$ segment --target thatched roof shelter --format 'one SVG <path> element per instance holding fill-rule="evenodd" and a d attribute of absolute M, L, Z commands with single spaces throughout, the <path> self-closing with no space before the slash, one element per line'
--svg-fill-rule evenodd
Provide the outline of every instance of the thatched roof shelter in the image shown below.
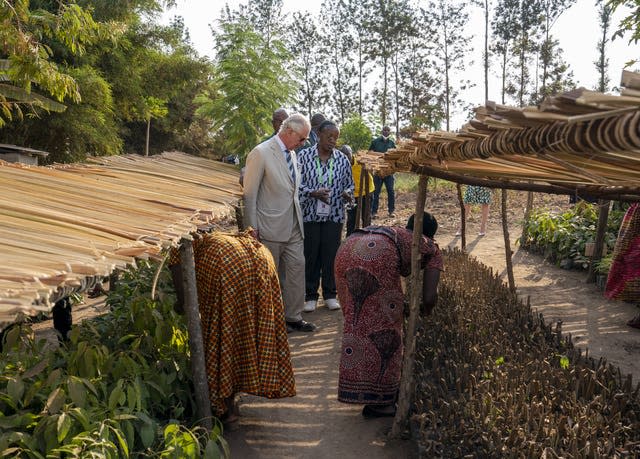
<path fill-rule="evenodd" d="M 0 239 L 2 246 L 0 257 L 0 322 L 12 321 L 20 311 L 31 315 L 39 310 L 48 311 L 52 302 L 64 295 L 86 288 L 87 284 L 109 274 L 115 269 L 135 264 L 136 259 L 159 257 L 162 249 L 178 242 L 181 238 L 199 227 L 213 224 L 216 220 L 230 215 L 241 196 L 237 169 L 229 165 L 180 153 L 166 153 L 144 158 L 136 155 L 93 158 L 86 163 L 40 167 L 0 162 Z"/>
<path fill-rule="evenodd" d="M 399 143 L 398 148 L 383 155 L 360 152 L 358 160 L 381 172 L 410 171 L 466 184 L 481 185 L 496 188 L 518 189 L 561 194 L 577 193 L 610 199 L 631 201 L 640 200 L 640 74 L 624 71 L 621 95 L 610 95 L 587 90 L 583 88 L 548 98 L 538 107 L 513 108 L 489 102 L 475 110 L 475 118 L 466 123 L 459 132 L 426 131 L 415 134 L 412 139 Z"/>

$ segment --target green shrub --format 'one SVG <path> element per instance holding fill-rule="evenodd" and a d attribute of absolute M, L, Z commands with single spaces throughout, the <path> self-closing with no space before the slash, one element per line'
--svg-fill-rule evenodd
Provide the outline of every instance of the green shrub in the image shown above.
<path fill-rule="evenodd" d="M 573 266 L 585 269 L 589 264 L 589 257 L 584 256 L 585 244 L 589 242 L 595 242 L 595 237 L 597 222 L 597 207 L 582 200 L 564 213 L 558 214 L 547 211 L 533 211 L 529 220 L 526 225 L 525 236 L 523 246 L 542 253 L 552 261 L 558 264 L 571 259 Z M 604 241 L 608 251 L 613 249 L 622 217 L 624 212 L 617 210 L 612 210 L 609 215 L 608 223 Z"/>
<path fill-rule="evenodd" d="M 340 128 L 340 138 L 338 144 L 343 145 L 348 144 L 352 149 L 354 153 L 360 150 L 368 150 L 372 140 L 372 132 L 361 117 L 354 115 L 344 122 Z"/>
<path fill-rule="evenodd" d="M 57 347 L 48 347 L 44 340 L 36 341 L 29 326 L 15 327 L 7 334 L 4 353 L 0 358 L 0 454 L 4 457 L 42 458 L 47 457 L 101 457 L 110 458 L 133 457 L 228 457 L 227 447 L 221 436 L 221 426 L 219 422 L 210 434 L 194 424 L 195 402 L 193 396 L 186 325 L 183 318 L 173 311 L 174 298 L 166 269 L 160 279 L 158 300 L 150 300 L 150 287 L 157 265 L 143 262 L 139 269 L 126 271 L 108 297 L 111 312 L 95 319 L 85 321 L 71 330 L 69 342 Z"/>

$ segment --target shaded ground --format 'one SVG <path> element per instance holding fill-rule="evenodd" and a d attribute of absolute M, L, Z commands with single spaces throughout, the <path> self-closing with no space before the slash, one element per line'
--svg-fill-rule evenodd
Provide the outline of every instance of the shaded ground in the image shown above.
<path fill-rule="evenodd" d="M 413 444 L 408 441 L 387 442 L 386 435 L 391 425 L 391 419 L 364 420 L 360 414 L 361 406 L 338 403 L 336 399 L 337 377 L 342 321 L 342 313 L 321 307 L 315 312 L 304 317 L 320 326 L 314 334 L 294 333 L 289 335 L 298 393 L 293 399 L 271 400 L 245 395 L 240 398 L 241 419 L 238 430 L 225 433 L 234 458 L 329 458 L 336 457 L 377 459 L 414 457 Z M 521 233 L 519 220 L 523 214 L 525 193 L 509 192 L 509 219 L 516 284 L 521 298 L 530 298 L 533 309 L 544 315 L 548 322 L 562 321 L 563 332 L 572 334 L 574 342 L 595 357 L 602 357 L 621 368 L 622 374 L 631 373 L 635 382 L 640 381 L 640 363 L 637 357 L 640 346 L 640 330 L 631 329 L 624 324 L 638 311 L 634 305 L 606 300 L 594 284 L 585 284 L 586 272 L 563 270 L 547 262 L 538 255 L 526 253 L 513 243 Z M 476 237 L 479 225 L 479 209 L 473 212 L 468 223 L 467 251 L 486 265 L 491 267 L 506 280 L 504 246 L 499 207 L 499 195 L 494 195 L 487 236 Z M 431 191 L 427 199 L 427 209 L 437 217 L 440 227 L 436 239 L 442 248 L 460 246 L 460 238 L 455 236 L 459 219 L 459 210 L 454 190 L 442 187 Z M 408 193 L 398 196 L 396 220 L 378 219 L 377 224 L 403 224 L 414 209 L 416 195 Z M 74 322 L 104 311 L 104 296 L 87 304 L 74 308 Z M 535 207 L 567 208 L 567 198 L 536 194 Z M 37 325 L 50 333 L 51 321 Z M 387 209 L 383 198 L 380 210 Z"/>

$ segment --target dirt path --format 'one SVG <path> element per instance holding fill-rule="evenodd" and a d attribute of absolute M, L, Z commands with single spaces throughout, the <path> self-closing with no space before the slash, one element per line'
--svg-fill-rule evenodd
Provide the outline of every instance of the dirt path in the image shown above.
<path fill-rule="evenodd" d="M 289 399 L 269 400 L 247 395 L 242 396 L 240 402 L 241 421 L 238 430 L 225 435 L 230 445 L 233 458 L 271 458 L 275 459 L 296 458 L 314 459 L 339 458 L 393 459 L 415 457 L 411 449 L 414 445 L 408 441 L 387 441 L 386 434 L 391 426 L 391 418 L 367 420 L 361 416 L 362 406 L 344 404 L 337 401 L 338 365 L 342 332 L 342 312 L 330 311 L 321 306 L 315 312 L 305 315 L 305 319 L 314 322 L 320 329 L 314 333 L 291 333 L 289 337 L 296 380 L 297 396 Z"/>

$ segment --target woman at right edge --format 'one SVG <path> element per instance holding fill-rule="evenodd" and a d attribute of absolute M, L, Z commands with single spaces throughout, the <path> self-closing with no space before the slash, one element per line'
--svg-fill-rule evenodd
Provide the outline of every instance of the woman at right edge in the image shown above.
<path fill-rule="evenodd" d="M 342 243 L 335 258 L 335 273 L 338 295 L 341 300 L 344 318 L 344 326 L 339 374 L 338 400 L 345 403 L 364 404 L 362 415 L 366 417 L 378 417 L 395 416 L 396 400 L 399 387 L 403 352 L 403 315 L 404 296 L 401 285 L 401 276 L 408 276 L 411 272 L 411 251 L 414 215 L 408 219 L 406 227 L 370 226 L 357 230 Z M 437 302 L 437 287 L 443 266 L 442 255 L 433 238 L 437 229 L 437 220 L 425 211 L 419 249 L 422 256 L 423 280 L 422 310 L 428 315 Z"/>

